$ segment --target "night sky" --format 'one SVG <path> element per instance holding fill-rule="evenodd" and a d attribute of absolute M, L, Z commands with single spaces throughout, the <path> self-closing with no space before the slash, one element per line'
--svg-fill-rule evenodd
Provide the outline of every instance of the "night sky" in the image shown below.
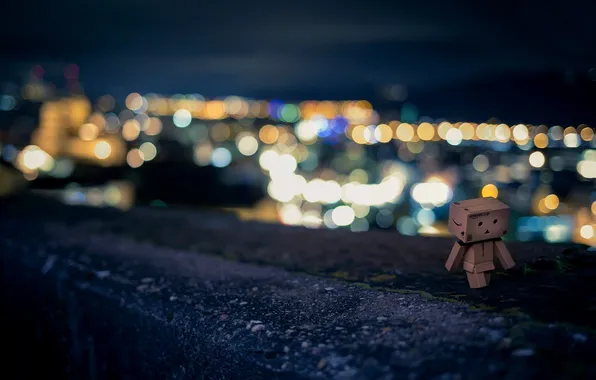
<path fill-rule="evenodd" d="M 510 89 L 535 87 L 536 92 L 560 94 L 559 86 L 572 85 L 578 99 L 593 96 L 596 84 L 596 25 L 592 20 L 596 12 L 596 2 L 575 0 L 555 2 L 538 0 L 472 1 L 419 0 L 415 1 L 264 1 L 252 2 L 228 1 L 203 3 L 199 1 L 111 0 L 93 1 L 63 0 L 51 2 L 9 1 L 0 15 L 0 78 L 9 79 L 32 64 L 41 63 L 49 69 L 76 62 L 81 68 L 81 78 L 89 94 L 141 92 L 200 93 L 210 96 L 236 95 L 288 98 L 346 98 L 379 96 L 384 86 L 398 83 L 406 85 L 414 97 L 437 103 L 455 89 L 470 93 L 479 87 L 488 88 L 508 83 Z"/>

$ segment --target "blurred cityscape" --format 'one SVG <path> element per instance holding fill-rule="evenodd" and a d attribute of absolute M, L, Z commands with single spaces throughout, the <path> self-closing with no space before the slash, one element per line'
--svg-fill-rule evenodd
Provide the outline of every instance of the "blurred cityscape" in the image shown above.
<path fill-rule="evenodd" d="M 497 197 L 512 207 L 508 239 L 576 242 L 596 246 L 596 141 L 593 127 L 586 125 L 562 125 L 506 124 L 498 120 L 444 120 L 420 116 L 415 104 L 408 103 L 407 89 L 397 84 L 386 91 L 396 107 L 377 109 L 367 100 L 317 101 L 254 100 L 235 96 L 209 100 L 199 94 L 171 95 L 131 93 L 120 100 L 110 94 L 89 100 L 79 82 L 79 69 L 75 64 L 65 67 L 66 90 L 60 91 L 43 77 L 47 76 L 42 66 L 33 66 L 25 83 L 4 85 L 0 90 L 0 195 L 7 195 L 28 187 L 39 194 L 55 197 L 68 204 L 127 209 L 140 203 L 154 207 L 217 207 L 235 212 L 242 218 L 316 228 L 348 228 L 356 232 L 376 228 L 396 230 L 405 235 L 447 236 L 446 222 L 450 201 L 479 197 Z"/>

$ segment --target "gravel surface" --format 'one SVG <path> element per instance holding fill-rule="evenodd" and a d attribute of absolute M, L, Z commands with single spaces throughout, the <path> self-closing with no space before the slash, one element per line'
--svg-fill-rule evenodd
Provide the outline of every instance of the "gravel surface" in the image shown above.
<path fill-rule="evenodd" d="M 128 229 L 145 228 L 146 236 L 159 236 L 158 218 L 164 225 L 177 218 L 203 226 L 194 237 L 197 247 L 173 248 L 151 242 L 140 242 L 136 232 L 101 228 L 103 223 L 113 226 L 120 216 L 113 212 L 77 211 L 49 205 L 36 217 L 12 205 L 0 218 L 3 279 L 3 307 L 17 325 L 57 331 L 53 338 L 61 342 L 56 349 L 54 372 L 64 367 L 69 378 L 256 378 L 411 379 L 596 378 L 596 333 L 590 328 L 572 324 L 543 323 L 526 314 L 484 309 L 391 285 L 395 279 L 377 278 L 384 288 L 371 290 L 370 283 L 354 282 L 287 271 L 282 268 L 227 260 L 199 247 L 214 244 L 204 230 L 211 230 L 215 243 L 228 230 L 243 236 L 253 227 L 258 235 L 268 230 L 283 233 L 294 229 L 240 223 L 228 215 L 193 213 L 184 217 L 172 212 L 157 215 L 151 210 L 139 210 L 127 215 L 146 222 Z M 289 232 L 282 238 L 289 247 L 323 248 L 334 231 L 320 232 L 301 230 L 295 236 Z M 36 319 L 28 322 L 22 317 L 35 304 Z M 318 252 L 322 262 L 327 260 L 324 249 Z M 267 249 L 269 241 L 261 238 L 260 243 Z M 594 305 L 584 305 L 586 313 Z M 446 244 L 438 240 L 440 249 Z"/>

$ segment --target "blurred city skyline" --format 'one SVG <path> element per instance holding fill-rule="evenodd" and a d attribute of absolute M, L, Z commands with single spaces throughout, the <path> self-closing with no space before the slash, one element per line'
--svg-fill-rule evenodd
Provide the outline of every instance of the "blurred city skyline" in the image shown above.
<path fill-rule="evenodd" d="M 594 2 L 573 1 L 558 5 L 532 1 L 511 1 L 492 3 L 425 1 L 407 4 L 403 2 L 373 1 L 351 5 L 334 1 L 289 3 L 232 1 L 221 3 L 170 2 L 165 6 L 154 1 L 82 2 L 66 1 L 34 4 L 9 2 L 5 14 L 10 16 L 0 24 L 1 46 L 5 57 L 0 64 L 0 79 L 5 82 L 25 73 L 32 65 L 41 64 L 47 72 L 60 71 L 67 64 L 76 63 L 80 68 L 86 93 L 92 97 L 111 94 L 121 98 L 129 93 L 199 93 L 210 97 L 234 95 L 283 100 L 328 99 L 367 99 L 377 104 L 388 100 L 387 89 L 394 85 L 404 86 L 408 92 L 408 99 L 422 108 L 420 112 L 431 117 L 478 119 L 500 117 L 515 122 L 552 123 L 593 123 L 593 105 L 596 100 L 596 28 L 589 18 L 596 12 Z M 526 101 L 523 108 L 516 105 L 520 99 Z"/>

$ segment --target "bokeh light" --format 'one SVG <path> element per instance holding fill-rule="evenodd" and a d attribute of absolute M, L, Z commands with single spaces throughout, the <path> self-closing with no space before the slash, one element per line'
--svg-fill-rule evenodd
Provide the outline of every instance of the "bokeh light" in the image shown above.
<path fill-rule="evenodd" d="M 484 197 L 488 197 L 497 198 L 498 196 L 498 188 L 493 184 L 487 184 L 482 188 L 481 192 L 481 196 Z"/>

